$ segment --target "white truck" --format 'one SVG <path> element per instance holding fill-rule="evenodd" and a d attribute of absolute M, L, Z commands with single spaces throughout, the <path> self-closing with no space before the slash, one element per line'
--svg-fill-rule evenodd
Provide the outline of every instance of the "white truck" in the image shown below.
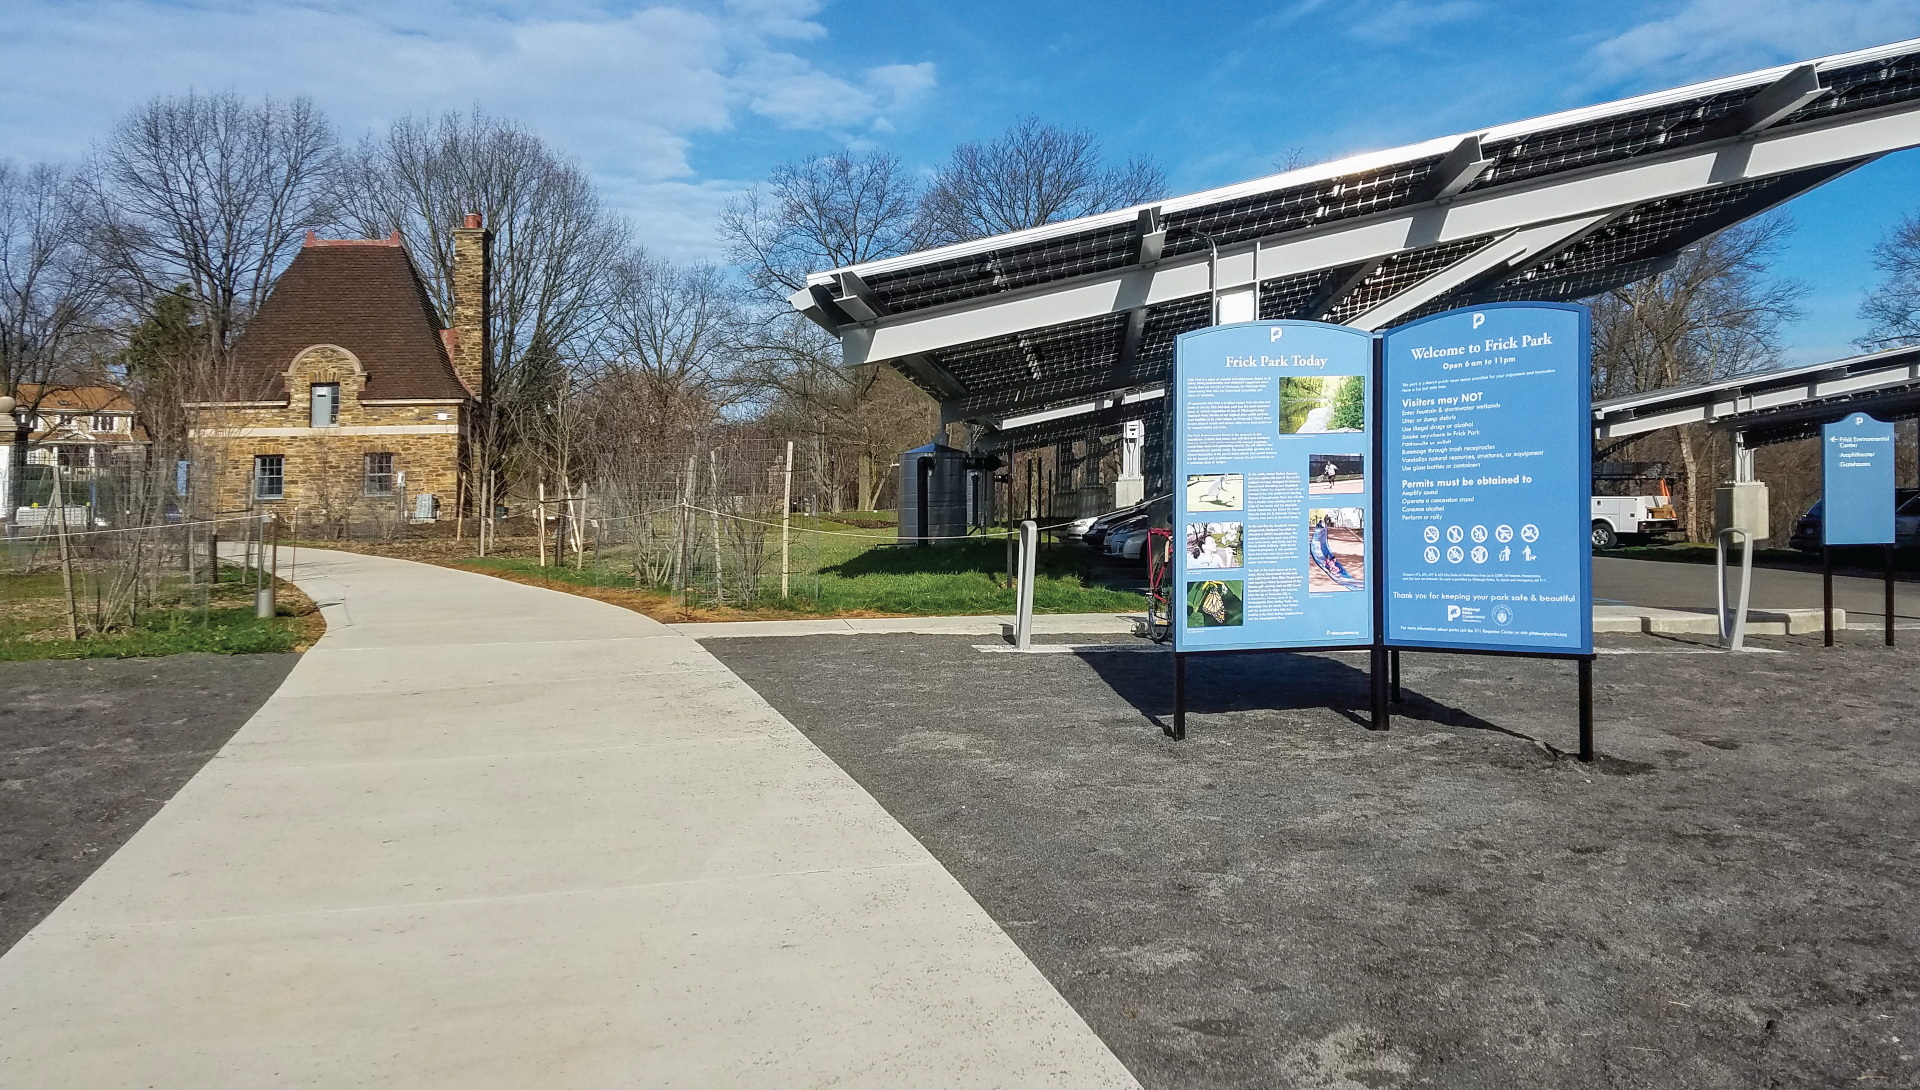
<path fill-rule="evenodd" d="M 1625 540 L 1644 540 L 1680 530 L 1677 515 L 1671 500 L 1666 464 L 1658 462 L 1597 462 L 1593 465 L 1593 492 L 1591 502 L 1591 522 L 1592 544 L 1595 549 L 1612 549 Z M 1646 491 L 1649 484 L 1654 485 L 1654 492 Z"/>
<path fill-rule="evenodd" d="M 1669 497 L 1660 495 L 1636 495 L 1630 496 L 1596 495 L 1592 497 L 1592 544 L 1595 549 L 1613 549 L 1624 539 L 1662 535 L 1679 530 L 1677 516 Z"/>

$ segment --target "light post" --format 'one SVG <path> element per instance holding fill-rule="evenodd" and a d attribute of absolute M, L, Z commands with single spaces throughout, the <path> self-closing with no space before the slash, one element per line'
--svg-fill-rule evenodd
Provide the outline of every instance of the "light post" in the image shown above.
<path fill-rule="evenodd" d="M 19 420 L 14 415 L 17 403 L 13 396 L 0 395 L 0 416 L 16 430 L 8 447 L 8 464 L 0 474 L 0 526 L 10 538 L 15 514 L 17 481 L 25 461 L 24 450 L 16 451 L 13 446 L 20 445 Z"/>

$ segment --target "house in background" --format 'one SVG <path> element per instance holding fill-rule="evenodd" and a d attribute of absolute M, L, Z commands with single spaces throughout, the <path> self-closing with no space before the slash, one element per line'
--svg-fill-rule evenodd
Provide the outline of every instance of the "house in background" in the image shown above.
<path fill-rule="evenodd" d="M 283 520 L 311 526 L 430 520 L 469 501 L 467 446 L 480 400 L 487 393 L 487 306 L 491 236 L 474 214 L 454 233 L 454 315 L 445 327 L 398 233 L 385 240 L 322 240 L 311 234 L 234 346 L 230 366 L 208 399 L 188 404 L 197 505 L 208 512 L 266 508 Z"/>
<path fill-rule="evenodd" d="M 0 428 L 0 497 L 12 497 L 16 508 L 47 508 L 52 502 L 53 466 L 59 464 L 67 505 L 98 504 L 100 482 L 114 476 L 114 471 L 143 465 L 150 439 L 126 393 L 116 388 L 98 385 L 76 386 L 22 384 L 12 393 L 21 405 L 34 414 L 22 481 L 14 483 L 15 461 L 11 446 L 16 434 L 12 427 Z"/>

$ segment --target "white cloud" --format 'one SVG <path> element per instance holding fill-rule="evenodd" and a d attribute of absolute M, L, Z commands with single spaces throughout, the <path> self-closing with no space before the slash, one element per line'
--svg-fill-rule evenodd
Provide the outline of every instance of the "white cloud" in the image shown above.
<path fill-rule="evenodd" d="M 869 70 L 859 85 L 822 72 L 792 54 L 769 54 L 757 60 L 740 81 L 750 89 L 749 106 L 757 114 L 790 128 L 849 128 L 868 121 L 885 122 L 885 113 L 910 108 L 936 81 L 932 62 L 911 65 L 888 65 Z"/>
<path fill-rule="evenodd" d="M 674 0 L 640 8 L 607 0 L 499 0 L 486 6 L 455 0 L 347 0 L 322 7 L 299 0 L 206 0 L 189 6 L 142 0 L 74 5 L 55 0 L 13 0 L 0 46 L 0 154 L 23 159 L 75 159 L 127 109 L 154 95 L 197 89 L 314 97 L 349 137 L 405 114 L 481 107 L 525 123 L 592 169 L 614 204 L 636 221 L 644 237 L 673 256 L 713 255 L 714 184 L 729 192 L 737 185 L 696 181 L 689 156 L 698 139 L 734 128 L 746 111 L 789 129 L 849 131 L 899 116 L 934 84 L 933 65 L 890 65 L 837 75 L 792 49 L 824 39 L 817 0 Z"/>
<path fill-rule="evenodd" d="M 1688 0 L 1662 17 L 1636 26 L 1595 46 L 1602 79 L 1653 85 L 1692 81 L 1872 46 L 1920 35 L 1920 5 L 1911 0 Z"/>
<path fill-rule="evenodd" d="M 1420 2 L 1416 0 L 1395 0 L 1386 6 L 1362 11 L 1360 16 L 1349 28 L 1350 35 L 1363 41 L 1382 43 L 1402 42 L 1439 27 L 1471 19 L 1482 11 L 1483 5 L 1473 0 L 1440 0 L 1436 2 Z"/>

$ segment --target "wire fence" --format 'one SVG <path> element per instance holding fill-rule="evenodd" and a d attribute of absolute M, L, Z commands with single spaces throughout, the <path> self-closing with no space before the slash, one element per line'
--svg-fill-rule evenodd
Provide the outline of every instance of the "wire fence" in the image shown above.
<path fill-rule="evenodd" d="M 524 470 L 512 495 L 485 512 L 453 505 L 436 519 L 408 519 L 399 503 L 389 517 L 358 522 L 311 509 L 290 492 L 283 502 L 234 509 L 241 497 L 219 495 L 183 461 L 151 456 L 97 469 L 50 465 L 41 491 L 9 524 L 0 571 L 19 576 L 59 576 L 70 584 L 74 628 L 97 632 L 135 623 L 142 612 L 162 604 L 208 610 L 220 574 L 215 559 L 218 542 L 284 540 L 290 545 L 335 545 L 427 560 L 535 561 L 556 579 L 669 594 L 685 609 L 753 608 L 777 601 L 801 609 L 821 607 L 823 588 L 865 572 L 915 570 L 915 560 L 869 555 L 923 542 L 972 554 L 921 557 L 922 566 L 992 568 L 1005 555 L 1010 586 L 1012 543 L 1019 519 L 1034 518 L 1045 535 L 1066 529 L 1100 487 L 1085 467 L 1098 465 L 1100 450 L 1073 463 L 1056 455 L 1015 457 L 971 492 L 964 533 L 901 540 L 894 512 L 845 510 L 851 495 L 892 502 L 898 465 L 869 465 L 855 488 L 849 470 L 818 442 L 718 428 L 663 449 L 617 444 L 571 475 Z"/>
<path fill-rule="evenodd" d="M 35 625 L 53 619 L 51 630 L 72 639 L 139 627 L 155 610 L 190 610 L 204 624 L 212 608 L 248 609 L 244 592 L 231 565 L 223 577 L 218 561 L 220 539 L 247 541 L 246 564 L 255 564 L 267 535 L 267 522 L 257 513 L 238 513 L 205 518 L 188 518 L 189 503 L 178 487 L 185 475 L 169 471 L 174 463 L 144 456 L 102 458 L 49 449 L 49 457 L 27 463 L 29 471 L 14 493 L 23 503 L 14 509 L 0 541 L 0 607 L 6 607 L 0 626 L 29 633 Z M 57 603 L 57 617 L 43 615 L 48 602 Z"/>

